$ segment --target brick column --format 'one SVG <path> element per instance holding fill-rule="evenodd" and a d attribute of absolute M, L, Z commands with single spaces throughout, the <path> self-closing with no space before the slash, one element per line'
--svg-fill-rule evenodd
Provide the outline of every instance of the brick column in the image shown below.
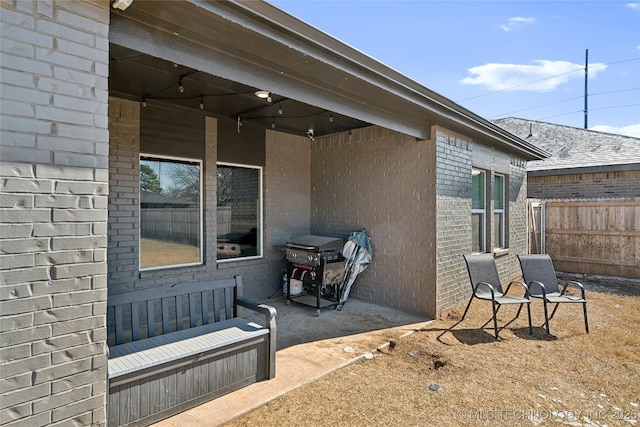
<path fill-rule="evenodd" d="M 15 0 L 1 2 L 2 40 L 1 83 L 0 238 L 0 396 L 0 424 L 6 426 L 41 426 L 62 423 L 72 425 L 106 425 L 106 253 L 108 178 L 108 153 L 107 104 L 109 3 L 97 0 L 80 2 Z"/>

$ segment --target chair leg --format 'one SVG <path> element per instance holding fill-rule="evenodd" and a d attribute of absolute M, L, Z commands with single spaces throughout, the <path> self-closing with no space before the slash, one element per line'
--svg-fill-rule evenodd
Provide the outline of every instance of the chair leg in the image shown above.
<path fill-rule="evenodd" d="M 549 318 L 550 321 L 553 317 L 554 317 L 555 313 L 558 308 L 560 303 L 556 303 L 556 304 Z"/>
<path fill-rule="evenodd" d="M 588 322 L 587 315 L 587 308 L 586 303 L 587 302 L 583 303 L 583 310 L 584 316 L 585 328 L 587 335 L 589 332 Z"/>
<path fill-rule="evenodd" d="M 528 317 L 529 327 L 529 334 L 532 335 L 533 333 L 532 328 L 531 311 L 530 304 L 526 304 L 527 306 Z"/>
<path fill-rule="evenodd" d="M 468 303 L 462 316 L 462 317 L 458 323 L 463 321 L 469 309 L 474 298 L 474 295 L 472 295 Z"/>
<path fill-rule="evenodd" d="M 547 334 L 550 334 L 549 321 L 548 312 L 547 303 L 546 299 L 543 299 L 543 303 L 545 319 L 545 323 Z"/>
<path fill-rule="evenodd" d="M 499 308 L 499 306 L 497 310 L 496 307 L 496 302 L 494 301 L 492 301 L 493 311 L 493 319 L 495 335 L 496 340 L 498 339 L 498 335 L 497 318 L 497 312 Z"/>

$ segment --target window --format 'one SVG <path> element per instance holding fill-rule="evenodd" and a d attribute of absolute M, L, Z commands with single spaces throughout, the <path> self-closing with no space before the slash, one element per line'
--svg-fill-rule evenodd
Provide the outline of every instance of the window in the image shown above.
<path fill-rule="evenodd" d="M 486 228 L 485 224 L 486 218 L 486 203 L 485 199 L 486 185 L 486 172 L 478 169 L 473 169 L 472 172 L 472 251 L 475 253 L 485 251 L 485 244 Z"/>
<path fill-rule="evenodd" d="M 262 257 L 262 168 L 258 167 L 241 165 L 217 163 L 217 259 L 222 261 Z"/>
<path fill-rule="evenodd" d="M 504 248 L 505 246 L 505 176 L 497 174 L 494 176 L 493 197 L 493 214 L 492 237 L 492 246 L 495 248 Z"/>
<path fill-rule="evenodd" d="M 141 155 L 140 160 L 140 270 L 202 264 L 202 233 L 201 162 L 197 160 Z"/>

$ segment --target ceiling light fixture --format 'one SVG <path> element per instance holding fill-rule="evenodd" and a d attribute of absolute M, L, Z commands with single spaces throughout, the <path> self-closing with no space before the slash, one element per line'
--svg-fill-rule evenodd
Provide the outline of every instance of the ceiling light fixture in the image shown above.
<path fill-rule="evenodd" d="M 204 96 L 201 96 L 200 102 L 199 106 L 201 110 L 204 110 L 205 106 L 204 101 Z"/>
<path fill-rule="evenodd" d="M 255 95 L 259 98 L 264 99 L 269 103 L 273 102 L 272 101 L 272 98 L 270 94 L 270 92 L 263 90 L 259 90 L 255 92 Z"/>
<path fill-rule="evenodd" d="M 121 10 L 125 10 L 130 6 L 133 1 L 134 0 L 115 0 L 112 5 L 112 7 Z"/>
<path fill-rule="evenodd" d="M 180 78 L 178 85 L 178 91 L 181 93 L 183 93 L 185 89 L 183 83 L 182 78 Z"/>
<path fill-rule="evenodd" d="M 281 115 L 283 114 L 282 104 L 280 102 L 278 110 L 278 114 Z"/>

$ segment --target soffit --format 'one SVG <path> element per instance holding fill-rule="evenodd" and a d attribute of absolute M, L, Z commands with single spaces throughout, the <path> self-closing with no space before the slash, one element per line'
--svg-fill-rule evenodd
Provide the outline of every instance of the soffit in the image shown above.
<path fill-rule="evenodd" d="M 546 157 L 544 152 L 373 59 L 264 2 L 248 1 L 215 1 L 191 0 L 166 2 L 137 0 L 126 11 L 113 11 L 109 38 L 112 43 L 174 63 L 253 88 L 265 89 L 276 95 L 367 123 L 375 124 L 422 139 L 429 139 L 431 126 L 438 125 L 470 136 L 486 144 L 531 160 Z"/>

